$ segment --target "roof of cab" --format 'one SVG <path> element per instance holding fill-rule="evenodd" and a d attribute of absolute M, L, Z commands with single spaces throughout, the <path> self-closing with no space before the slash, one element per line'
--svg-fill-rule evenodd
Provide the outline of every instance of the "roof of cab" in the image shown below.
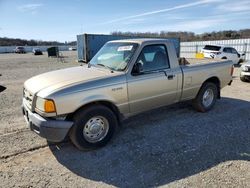
<path fill-rule="evenodd" d="M 109 41 L 109 43 L 118 42 L 124 42 L 137 43 L 141 44 L 145 42 L 164 42 L 168 41 L 168 39 L 154 38 L 136 38 L 132 39 L 127 39 L 117 40 Z"/>

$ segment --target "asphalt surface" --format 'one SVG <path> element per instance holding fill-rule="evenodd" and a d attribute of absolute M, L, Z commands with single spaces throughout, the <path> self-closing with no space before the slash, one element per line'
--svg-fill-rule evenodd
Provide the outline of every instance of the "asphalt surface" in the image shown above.
<path fill-rule="evenodd" d="M 153 187 L 157 186 L 170 187 L 249 187 L 250 181 L 250 83 L 244 83 L 239 80 L 239 68 L 235 69 L 233 85 L 225 87 L 222 91 L 222 99 L 218 101 L 213 109 L 207 113 L 199 113 L 193 110 L 190 102 L 181 103 L 140 114 L 125 121 L 112 141 L 105 147 L 97 150 L 86 152 L 79 151 L 68 141 L 58 144 L 49 144 L 43 139 L 27 129 L 19 108 L 21 103 L 23 81 L 36 74 L 50 70 L 72 66 L 79 66 L 74 62 L 75 54 L 71 52 L 65 59 L 66 63 L 60 63 L 53 59 L 44 57 L 34 57 L 29 54 L 25 54 L 20 56 L 11 54 L 0 54 L 0 84 L 8 89 L 0 93 L 0 187 L 125 187 Z"/>

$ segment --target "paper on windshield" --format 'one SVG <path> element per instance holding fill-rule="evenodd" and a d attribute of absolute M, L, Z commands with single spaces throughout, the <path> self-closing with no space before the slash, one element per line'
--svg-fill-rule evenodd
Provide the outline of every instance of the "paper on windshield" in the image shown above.
<path fill-rule="evenodd" d="M 133 45 L 128 45 L 130 46 L 122 46 L 118 47 L 117 51 L 119 52 L 122 51 L 131 51 L 133 47 Z"/>

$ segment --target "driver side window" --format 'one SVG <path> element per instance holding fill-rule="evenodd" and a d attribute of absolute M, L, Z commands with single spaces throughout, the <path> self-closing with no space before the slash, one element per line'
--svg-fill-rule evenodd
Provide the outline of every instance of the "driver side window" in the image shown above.
<path fill-rule="evenodd" d="M 142 66 L 143 72 L 147 72 L 157 70 L 166 69 L 170 67 L 169 65 L 169 61 L 166 48 L 165 45 L 148 45 L 150 46 L 145 46 L 141 52 L 141 53 L 138 58 L 136 63 L 140 63 Z"/>

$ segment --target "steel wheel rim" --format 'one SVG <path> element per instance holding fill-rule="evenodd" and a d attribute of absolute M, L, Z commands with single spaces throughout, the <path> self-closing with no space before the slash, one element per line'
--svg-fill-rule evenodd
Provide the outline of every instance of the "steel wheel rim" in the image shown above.
<path fill-rule="evenodd" d="M 104 139 L 106 136 L 108 132 L 109 128 L 109 123 L 107 119 L 105 117 L 101 116 L 95 116 L 91 118 L 90 118 L 84 126 L 83 133 L 83 135 L 86 140 L 91 143 L 95 143 L 100 141 Z"/>
<path fill-rule="evenodd" d="M 214 93 L 212 89 L 210 88 L 206 90 L 203 95 L 202 102 L 205 107 L 209 107 L 212 103 L 214 99 Z"/>

